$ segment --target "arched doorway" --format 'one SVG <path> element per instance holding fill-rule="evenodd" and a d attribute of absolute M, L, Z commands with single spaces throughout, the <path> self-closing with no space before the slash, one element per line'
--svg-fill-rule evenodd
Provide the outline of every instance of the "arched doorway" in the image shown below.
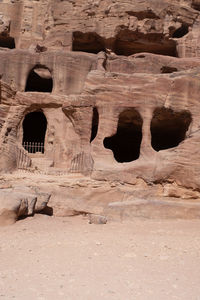
<path fill-rule="evenodd" d="M 47 125 L 47 121 L 45 116 L 43 112 L 41 111 L 36 111 L 34 112 L 28 113 L 25 117 L 23 123 L 23 147 L 30 153 L 34 153 L 39 152 L 44 153 L 45 149 L 44 148 L 45 137 Z"/>
<path fill-rule="evenodd" d="M 51 93 L 53 88 L 53 82 L 51 73 L 47 67 L 38 65 L 39 66 L 35 66 L 30 72 L 27 80 L 26 85 L 25 91 L 28 92 L 44 92 Z"/>
<path fill-rule="evenodd" d="M 114 157 L 116 161 L 121 163 L 126 162 L 130 162 L 135 160 L 139 158 L 140 154 L 140 148 L 142 137 L 142 127 L 143 121 L 138 111 L 132 108 L 130 108 L 120 113 L 119 118 L 117 130 L 116 134 L 110 137 L 106 137 L 104 140 L 104 147 L 113 151 Z"/>

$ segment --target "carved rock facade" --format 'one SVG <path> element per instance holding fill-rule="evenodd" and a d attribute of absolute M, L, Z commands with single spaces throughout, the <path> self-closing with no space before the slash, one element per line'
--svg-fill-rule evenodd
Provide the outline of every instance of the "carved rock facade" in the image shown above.
<path fill-rule="evenodd" d="M 103 214 L 107 216 L 130 217 L 138 216 L 153 217 L 199 217 L 200 161 L 200 104 L 199 100 L 200 90 L 200 2 L 196 0 L 174 1 L 120 1 L 116 0 L 88 1 L 77 0 L 67 1 L 50 0 L 30 1 L 3 1 L 0 5 L 0 170 L 4 181 L 12 180 L 14 187 L 18 181 L 15 176 L 17 170 L 25 169 L 29 177 L 35 174 L 46 177 L 46 185 L 42 186 L 43 192 L 51 190 L 52 196 L 50 203 L 56 215 L 67 215 L 81 213 Z M 60 174 L 71 179 L 64 183 L 60 190 L 56 187 L 60 180 Z M 30 187 L 36 185 L 40 182 L 33 178 L 31 183 L 26 183 Z M 49 176 L 54 176 L 52 186 Z M 77 184 L 77 180 L 82 180 L 82 186 Z M 5 173 L 12 173 L 10 179 Z"/>

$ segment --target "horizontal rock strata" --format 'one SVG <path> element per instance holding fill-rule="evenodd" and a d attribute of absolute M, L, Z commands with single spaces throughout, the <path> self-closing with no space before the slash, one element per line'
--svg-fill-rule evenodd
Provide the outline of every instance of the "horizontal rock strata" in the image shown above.
<path fill-rule="evenodd" d="M 106 221 L 115 218 L 152 217 L 162 217 L 199 218 L 200 162 L 200 122 L 200 50 L 199 46 L 200 34 L 200 4 L 198 0 L 168 1 L 121 1 L 117 0 L 89 1 L 76 0 L 70 1 L 49 0 L 35 1 L 4 1 L 0 2 L 0 172 L 2 177 L 2 188 L 0 183 L 0 217 L 3 223 L 12 222 L 20 217 L 42 211 L 50 214 L 66 216 L 80 214 L 89 215 L 97 224 L 102 216 Z M 51 194 L 49 208 L 46 194 Z M 10 185 L 10 179 L 12 187 L 7 189 L 3 184 Z M 79 185 L 79 179 L 88 184 Z M 18 190 L 19 182 L 22 189 Z"/>

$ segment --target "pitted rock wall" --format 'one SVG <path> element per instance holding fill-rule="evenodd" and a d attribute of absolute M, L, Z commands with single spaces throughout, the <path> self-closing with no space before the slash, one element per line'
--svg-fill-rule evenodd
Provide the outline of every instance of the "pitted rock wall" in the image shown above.
<path fill-rule="evenodd" d="M 26 0 L 22 1 L 4 1 L 0 3 L 0 12 L 2 12 L 1 23 L 1 28 L 2 35 L 7 35 L 13 37 L 17 48 L 34 48 L 38 43 L 52 49 L 58 49 L 73 50 L 73 39 L 79 41 L 82 46 L 89 41 L 98 42 L 104 48 L 126 53 L 128 48 L 133 55 L 138 48 L 140 52 L 164 52 L 166 56 L 168 51 L 180 57 L 195 57 L 199 56 L 199 13 L 199 7 L 197 1 L 140 1 L 93 1 L 53 1 L 47 0 L 30 2 Z M 176 32 L 177 28 L 180 31 L 177 36 Z M 134 48 L 130 44 L 130 42 L 135 44 Z M 91 32 L 96 34 L 88 36 Z"/>

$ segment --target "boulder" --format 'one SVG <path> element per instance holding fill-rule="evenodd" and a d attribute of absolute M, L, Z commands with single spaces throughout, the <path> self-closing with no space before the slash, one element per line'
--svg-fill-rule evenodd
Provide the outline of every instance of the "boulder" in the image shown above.
<path fill-rule="evenodd" d="M 41 193 L 37 194 L 32 191 L 31 192 L 29 188 L 24 188 L 24 192 L 20 187 L 16 187 L 15 189 L 1 189 L 0 192 L 0 225 L 4 225 L 11 224 L 15 223 L 17 219 L 21 217 L 30 216 L 45 209 L 49 200 L 50 196 L 49 194 Z"/>

